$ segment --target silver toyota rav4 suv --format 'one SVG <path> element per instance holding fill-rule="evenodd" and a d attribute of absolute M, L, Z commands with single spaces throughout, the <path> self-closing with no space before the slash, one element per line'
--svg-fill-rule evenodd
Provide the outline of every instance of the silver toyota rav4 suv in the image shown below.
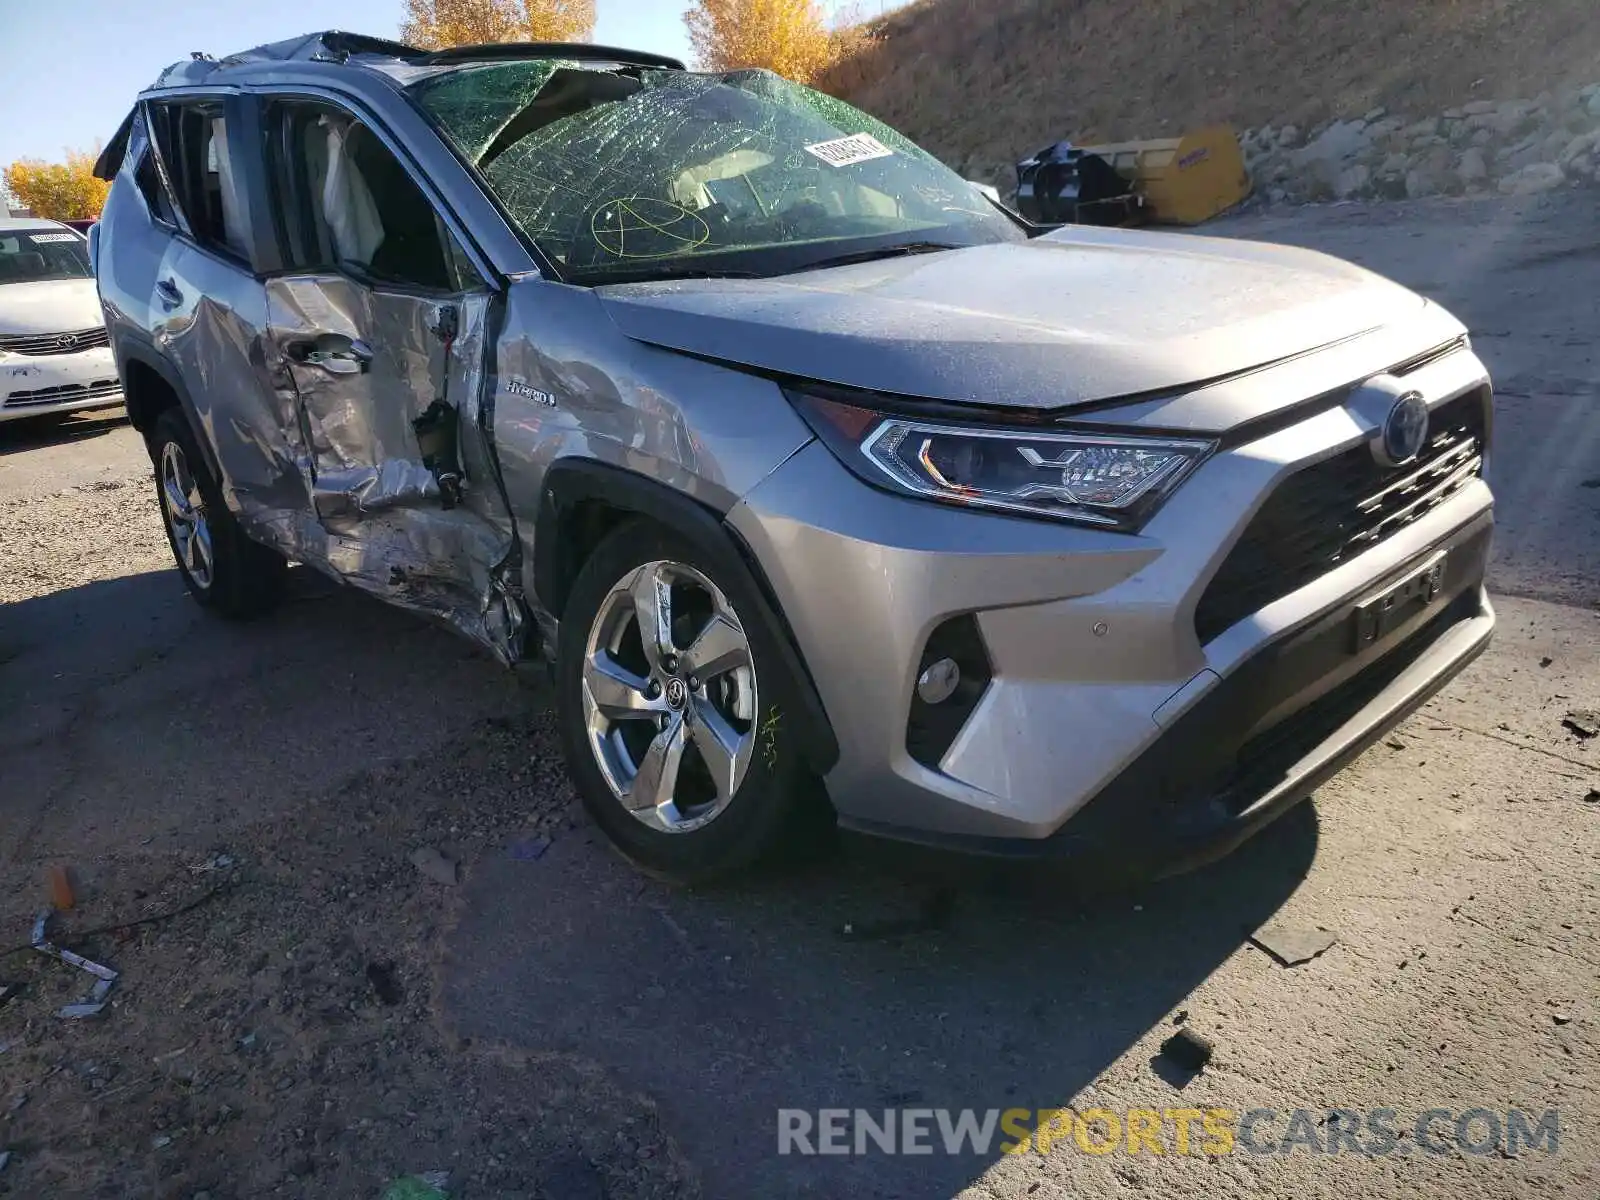
<path fill-rule="evenodd" d="M 586 45 L 498 45 L 433 52 L 330 32 L 170 67 L 140 99 L 98 165 L 114 186 L 97 236 L 98 283 L 131 419 L 148 440 L 174 556 L 195 599 L 229 617 L 270 606 L 291 560 L 449 625 L 505 662 L 549 660 L 569 767 L 591 815 L 624 852 L 653 872 L 693 881 L 750 865 L 828 804 L 843 829 L 1010 862 L 1045 858 L 1065 872 L 1157 874 L 1216 857 L 1287 809 L 1440 688 L 1487 645 L 1494 619 L 1483 586 L 1493 510 L 1484 475 L 1492 390 L 1460 324 L 1437 306 L 1362 269 L 1304 250 L 1171 234 L 1031 226 L 869 115 L 760 70 L 696 74 L 661 56 Z"/>

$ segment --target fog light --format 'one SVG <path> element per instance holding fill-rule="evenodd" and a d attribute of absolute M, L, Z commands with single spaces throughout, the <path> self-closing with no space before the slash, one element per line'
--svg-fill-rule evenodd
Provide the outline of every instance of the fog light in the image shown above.
<path fill-rule="evenodd" d="M 922 701 L 929 704 L 939 704 L 950 698 L 954 693 L 961 679 L 960 667 L 953 659 L 947 657 L 938 660 L 928 667 L 918 679 L 917 694 Z"/>
<path fill-rule="evenodd" d="M 907 713 L 906 746 L 911 758 L 936 771 L 941 761 L 989 687 L 992 670 L 974 614 L 965 614 L 946 620 L 931 633 L 917 664 L 916 683 Z"/>

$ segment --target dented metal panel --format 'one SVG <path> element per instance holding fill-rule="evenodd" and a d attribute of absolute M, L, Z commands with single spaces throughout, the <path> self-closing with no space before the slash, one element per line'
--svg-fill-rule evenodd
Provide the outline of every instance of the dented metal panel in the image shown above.
<path fill-rule="evenodd" d="M 267 284 L 270 353 L 277 367 L 279 407 L 299 433 L 300 452 L 293 466 L 309 502 L 298 510 L 247 513 L 285 551 L 381 598 L 443 620 L 510 663 L 520 656 L 522 618 L 516 592 L 514 522 L 502 495 L 483 429 L 485 331 L 492 298 L 486 294 L 439 298 L 375 291 L 336 273 L 274 279 Z M 447 509 L 435 474 L 424 461 L 413 421 L 438 397 L 455 408 L 463 479 L 459 504 Z M 446 306 L 458 313 L 457 331 L 448 344 L 437 332 Z"/>

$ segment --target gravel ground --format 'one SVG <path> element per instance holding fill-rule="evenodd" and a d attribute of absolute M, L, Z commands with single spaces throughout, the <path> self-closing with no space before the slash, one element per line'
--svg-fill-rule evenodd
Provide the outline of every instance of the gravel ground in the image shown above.
<path fill-rule="evenodd" d="M 54 865 L 74 868 L 79 904 L 52 927 L 57 940 L 123 973 L 100 1020 L 66 1024 L 53 1013 L 86 993 L 89 977 L 30 950 L 1 954 L 0 1113 L 0 1194 L 31 1197 L 374 1197 L 404 1174 L 448 1170 L 456 1198 L 941 1197 L 1467 1195 L 1600 1195 L 1600 1011 L 1600 742 L 1562 724 L 1569 712 L 1600 708 L 1600 467 L 1595 348 L 1583 295 L 1600 294 L 1595 218 L 1571 203 L 1532 206 L 1357 206 L 1257 214 L 1220 231 L 1324 246 L 1373 263 L 1467 315 L 1504 389 L 1493 473 L 1501 498 L 1496 645 L 1466 676 L 1316 797 L 1224 864 L 1129 895 L 1070 901 L 1050 888 L 962 893 L 949 920 L 884 939 L 842 935 L 914 913 L 920 894 L 855 855 L 712 893 L 683 893 L 645 883 L 600 845 L 576 812 L 538 683 L 503 673 L 447 634 L 295 571 L 289 605 L 261 622 L 230 626 L 199 614 L 172 572 L 138 438 L 114 416 L 0 434 L 0 952 L 26 940 Z M 775 1154 L 777 1108 L 1395 1108 L 1402 1126 L 1427 1108 L 1560 1110 L 1558 1153 L 1219 1156 L 1088 1155 L 1068 1143 L 1047 1155 L 799 1158 Z M 1333 934 L 1330 950 L 1290 970 L 1246 940 L 1272 921 Z M 1192 1082 L 1157 1067 L 1157 1049 L 1179 1021 L 1215 1042 L 1214 1061 Z M 421 849 L 459 863 L 460 884 L 435 882 L 410 860 Z"/>

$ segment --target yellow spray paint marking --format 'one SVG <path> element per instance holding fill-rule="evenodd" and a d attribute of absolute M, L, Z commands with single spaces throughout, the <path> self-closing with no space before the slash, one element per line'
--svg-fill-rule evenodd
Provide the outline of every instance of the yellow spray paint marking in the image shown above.
<path fill-rule="evenodd" d="M 666 257 L 694 250 L 710 239 L 711 231 L 705 221 L 696 213 L 680 205 L 648 196 L 630 196 L 613 200 L 597 208 L 591 217 L 591 232 L 601 249 L 614 257 L 626 259 L 649 259 Z M 629 245 L 629 234 L 633 235 L 633 245 Z"/>

